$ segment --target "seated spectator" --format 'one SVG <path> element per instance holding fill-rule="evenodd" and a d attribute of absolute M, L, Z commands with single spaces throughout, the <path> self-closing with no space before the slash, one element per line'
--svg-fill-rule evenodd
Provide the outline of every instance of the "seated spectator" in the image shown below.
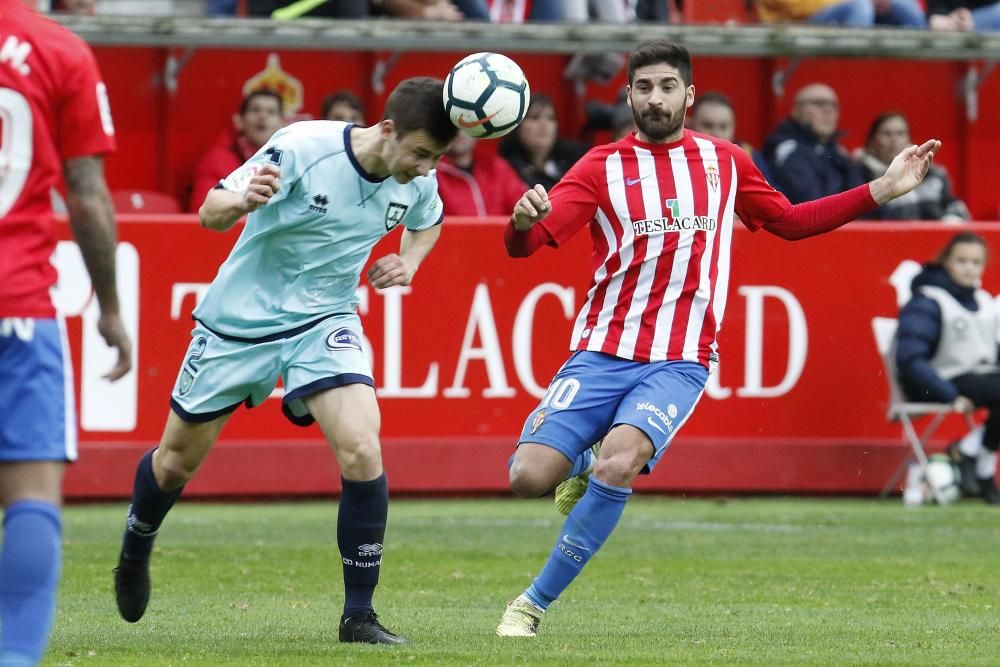
<path fill-rule="evenodd" d="M 613 108 L 611 115 L 611 127 L 613 140 L 618 141 L 633 133 L 638 129 L 635 120 L 634 114 L 631 107 L 628 104 L 622 103 Z"/>
<path fill-rule="evenodd" d="M 94 15 L 96 11 L 95 6 L 95 0 L 60 0 L 52 3 L 52 11 L 56 13 L 84 15 Z"/>
<path fill-rule="evenodd" d="M 467 17 L 457 4 L 449 0 L 372 0 L 372 4 L 376 13 L 401 18 L 440 21 L 462 21 Z M 473 0 L 458 0 L 467 8 L 473 10 L 473 14 L 468 18 L 481 18 L 481 7 L 477 7 L 481 2 Z"/>
<path fill-rule="evenodd" d="M 529 4 L 522 0 L 481 0 L 488 3 L 489 19 L 495 23 L 523 23 L 527 21 L 538 22 L 562 22 L 565 17 L 565 0 L 533 0 Z"/>
<path fill-rule="evenodd" d="M 927 0 L 927 6 L 928 24 L 932 30 L 947 31 L 993 31 L 1000 30 L 1000 3 L 995 0 Z"/>
<path fill-rule="evenodd" d="M 508 216 L 528 187 L 506 161 L 496 155 L 475 150 L 477 141 L 460 131 L 437 166 L 438 191 L 447 215 L 482 216 Z"/>
<path fill-rule="evenodd" d="M 727 95 L 714 91 L 710 91 L 696 96 L 695 100 L 690 110 L 687 125 L 691 130 L 730 141 L 740 146 L 751 158 L 766 179 L 770 180 L 770 171 L 763 154 L 747 142 L 735 140 L 735 112 Z"/>
<path fill-rule="evenodd" d="M 202 204 L 207 192 L 254 155 L 283 124 L 283 100 L 279 94 L 271 90 L 262 89 L 250 93 L 243 100 L 238 114 L 233 117 L 233 128 L 224 132 L 210 149 L 202 156 L 195 171 L 189 210 L 196 210 Z"/>
<path fill-rule="evenodd" d="M 974 438 L 963 438 L 959 445 L 961 484 L 964 492 L 983 497 L 988 504 L 1000 504 L 1000 493 L 995 482 L 997 451 L 1000 446 L 1000 373 L 997 344 L 1000 333 L 1000 310 L 993 296 L 979 287 L 987 259 L 987 243 L 981 236 L 970 232 L 963 232 L 954 236 L 933 262 L 928 263 L 912 283 L 913 297 L 901 310 L 897 332 L 895 359 L 901 385 L 908 399 L 912 401 L 950 403 L 958 410 L 970 412 L 978 407 L 990 409 L 980 443 Z"/>
<path fill-rule="evenodd" d="M 970 219 L 969 213 L 964 203 L 952 194 L 950 179 L 943 168 L 932 164 L 924 180 L 912 191 L 887 203 L 867 217 L 886 220 L 932 220 L 963 221 Z M 904 116 L 897 112 L 887 112 L 878 116 L 871 125 L 861 159 L 868 181 L 883 175 L 894 157 L 912 144 L 908 124 Z"/>
<path fill-rule="evenodd" d="M 541 184 L 547 190 L 551 189 L 584 153 L 584 148 L 576 142 L 558 138 L 558 121 L 552 100 L 544 94 L 532 95 L 525 118 L 519 126 L 501 141 L 499 152 L 514 168 L 524 182 L 531 186 Z"/>
<path fill-rule="evenodd" d="M 838 141 L 839 101 L 833 89 L 824 84 L 811 84 L 801 89 L 796 96 L 791 116 L 780 124 L 766 140 L 763 150 L 770 182 L 793 203 L 801 203 L 847 190 L 865 182 L 861 167 L 852 160 Z"/>
<path fill-rule="evenodd" d="M 236 14 L 237 10 L 237 0 L 208 0 L 206 6 L 206 12 L 208 16 L 219 17 L 232 16 Z"/>
<path fill-rule="evenodd" d="M 366 18 L 370 15 L 369 0 L 330 0 L 318 6 L 286 18 L 311 17 L 350 18 Z M 247 0 L 247 15 L 255 17 L 271 17 L 276 10 L 288 8 L 298 4 L 298 0 Z M 236 9 L 236 4 L 230 0 L 212 0 L 212 4 L 209 8 L 209 13 L 213 15 L 234 14 Z"/>
<path fill-rule="evenodd" d="M 877 22 L 884 24 L 923 28 L 926 24 L 916 0 L 756 0 L 756 10 L 762 22 L 801 22 L 817 24 L 834 24 L 852 27 L 871 27 Z"/>
<path fill-rule="evenodd" d="M 875 11 L 875 24 L 880 25 L 887 25 L 922 29 L 927 27 L 927 20 L 922 5 L 914 0 L 873 0 Z"/>
<path fill-rule="evenodd" d="M 735 140 L 735 113 L 730 100 L 725 94 L 714 91 L 707 92 L 697 95 L 689 113 L 689 117 L 687 125 L 693 131 L 719 138 L 735 143 L 745 150 L 749 155 L 754 156 L 754 148 L 747 142 Z"/>
<path fill-rule="evenodd" d="M 320 119 L 349 122 L 359 125 L 364 125 L 364 110 L 361 101 L 353 92 L 346 90 L 339 90 L 325 97 L 322 103 Z"/>
<path fill-rule="evenodd" d="M 568 22 L 582 23 L 593 20 L 604 23 L 620 23 L 638 21 L 669 23 L 668 1 L 660 0 L 637 0 L 630 2 L 622 2 L 618 0 L 564 0 L 565 6 L 565 14 L 564 19 Z"/>

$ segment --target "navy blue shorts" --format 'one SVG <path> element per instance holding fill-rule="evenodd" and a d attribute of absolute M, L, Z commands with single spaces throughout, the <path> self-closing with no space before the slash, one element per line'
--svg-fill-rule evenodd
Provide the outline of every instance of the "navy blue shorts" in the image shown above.
<path fill-rule="evenodd" d="M 0 318 L 0 461 L 8 462 L 27 461 L 71 461 L 77 458 L 76 425 L 72 388 L 72 375 L 63 323 L 55 319 Z"/>
<path fill-rule="evenodd" d="M 709 371 L 701 364 L 685 361 L 637 362 L 595 352 L 579 351 L 574 353 L 554 377 L 540 404 L 527 418 L 518 443 L 535 443 L 553 447 L 572 461 L 619 424 L 629 424 L 643 431 L 653 443 L 654 453 L 643 472 L 652 470 L 680 428 L 692 413 L 705 388 Z"/>

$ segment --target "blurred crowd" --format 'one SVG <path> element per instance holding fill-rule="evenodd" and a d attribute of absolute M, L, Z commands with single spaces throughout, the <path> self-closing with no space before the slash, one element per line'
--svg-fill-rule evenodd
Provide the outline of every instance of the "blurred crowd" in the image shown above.
<path fill-rule="evenodd" d="M 737 143 L 747 151 L 766 178 L 795 204 L 842 191 L 882 174 L 895 155 L 911 142 L 908 122 L 905 114 L 888 109 L 873 118 L 863 146 L 849 152 L 841 143 L 839 99 L 831 87 L 818 82 L 798 90 L 789 115 L 756 148 L 738 138 L 737 111 L 726 94 L 699 91 L 686 123 L 690 129 Z M 631 110 L 621 98 L 617 104 L 589 103 L 586 109 L 586 121 L 578 137 L 561 133 L 553 99 L 536 91 L 523 123 L 496 146 L 484 146 L 461 134 L 439 165 L 438 179 L 447 210 L 456 215 L 507 215 L 521 192 L 529 185 L 540 184 L 550 189 L 593 143 L 621 138 L 636 129 Z M 361 18 L 380 16 L 442 21 L 536 22 L 684 22 L 685 0 L 184 0 L 206 15 L 262 17 L 290 20 L 302 17 Z M 746 15 L 750 20 L 859 27 L 884 26 L 951 31 L 1000 30 L 1000 0 L 746 0 Z M 247 95 L 232 123 L 204 153 L 194 175 L 189 208 L 196 209 L 207 189 L 251 156 L 286 120 L 281 95 L 264 90 Z M 955 197 L 947 172 L 936 166 L 919 188 L 874 212 L 873 217 L 886 220 L 968 220 L 969 213 L 964 203 Z M 623 65 L 616 54 L 580 54 L 571 60 L 565 76 L 582 81 L 610 81 Z M 359 96 L 351 91 L 338 91 L 327 96 L 313 117 L 365 124 L 379 117 L 367 117 Z M 53 12 L 91 14 L 106 11 L 120 13 L 124 4 L 141 13 L 170 1 L 92 0 L 49 0 Z"/>
<path fill-rule="evenodd" d="M 186 5 L 193 5 L 202 15 L 265 17 L 288 20 L 304 17 L 355 19 L 383 16 L 420 20 L 449 21 L 487 21 L 497 23 L 547 22 L 587 22 L 621 23 L 634 21 L 679 23 L 684 21 L 684 3 L 698 0 L 187 0 Z M 768 23 L 774 22 L 841 25 L 855 27 L 891 26 L 948 31 L 1000 30 L 1000 0 L 746 0 L 747 19 Z M 174 3 L 143 0 L 50 0 L 50 10 L 57 12 L 92 14 L 105 12 L 142 14 L 170 12 Z"/>
<path fill-rule="evenodd" d="M 790 112 L 756 149 L 738 137 L 737 112 L 727 95 L 716 91 L 699 92 L 687 117 L 687 129 L 734 143 L 747 152 L 765 177 L 794 204 L 845 191 L 882 175 L 895 155 L 912 143 L 908 121 L 902 112 L 887 110 L 874 116 L 862 146 L 850 152 L 841 144 L 840 103 L 834 88 L 819 82 L 803 86 L 795 95 Z M 594 138 L 617 141 L 636 130 L 632 110 L 623 99 L 614 105 L 589 103 L 582 138 L 562 134 L 555 105 L 547 94 L 533 94 L 523 122 L 495 146 L 477 147 L 477 141 L 460 132 L 438 166 L 439 189 L 447 211 L 452 215 L 507 216 L 522 193 L 537 183 L 550 190 L 588 149 Z M 196 210 L 207 191 L 255 153 L 285 122 L 281 96 L 265 88 L 246 95 L 232 124 L 204 154 L 195 172 L 189 209 Z M 971 217 L 965 204 L 955 196 L 947 171 L 935 164 L 920 187 L 874 211 L 869 218 L 880 220 L 966 221 Z M 325 96 L 317 118 L 365 124 L 368 117 L 357 94 L 342 89 Z"/>

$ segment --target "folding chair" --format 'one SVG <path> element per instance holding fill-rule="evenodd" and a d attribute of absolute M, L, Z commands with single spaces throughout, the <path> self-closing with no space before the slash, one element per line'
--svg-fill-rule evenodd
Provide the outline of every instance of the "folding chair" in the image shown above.
<path fill-rule="evenodd" d="M 894 359 L 896 334 L 898 321 L 892 318 L 876 317 L 871 321 L 878 351 L 883 364 L 885 375 L 889 388 L 889 400 L 887 412 L 887 420 L 900 422 L 904 436 L 920 469 L 921 479 L 926 478 L 928 459 L 925 451 L 930 439 L 947 416 L 951 414 L 963 415 L 970 429 L 977 428 L 971 414 L 959 412 L 949 403 L 936 403 L 908 402 L 899 385 Z M 898 484 L 911 458 L 907 457 L 882 489 L 880 497 L 886 497 Z M 919 434 L 912 420 L 929 416 L 933 418 Z M 931 492 L 937 504 L 945 504 L 939 496 L 937 489 L 931 486 Z"/>

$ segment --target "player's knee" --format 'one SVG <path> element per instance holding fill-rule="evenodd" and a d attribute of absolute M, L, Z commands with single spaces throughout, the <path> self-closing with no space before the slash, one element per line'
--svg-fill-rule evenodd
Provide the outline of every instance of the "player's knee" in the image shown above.
<path fill-rule="evenodd" d="M 343 438 L 334 445 L 340 467 L 345 472 L 381 466 L 381 452 L 379 440 L 377 434 L 373 432 L 359 432 Z"/>
<path fill-rule="evenodd" d="M 537 470 L 533 470 L 515 461 L 509 472 L 509 480 L 512 491 L 519 496 L 526 498 L 535 498 L 540 497 L 551 491 L 554 485 L 553 480 L 547 475 Z"/>
<path fill-rule="evenodd" d="M 163 450 L 155 460 L 154 470 L 157 483 L 163 491 L 171 491 L 187 483 L 194 475 L 199 465 L 187 461 L 182 457 L 172 452 Z"/>
<path fill-rule="evenodd" d="M 605 484 L 628 489 L 644 465 L 642 461 L 626 452 L 600 459 L 594 464 L 593 476 Z"/>

